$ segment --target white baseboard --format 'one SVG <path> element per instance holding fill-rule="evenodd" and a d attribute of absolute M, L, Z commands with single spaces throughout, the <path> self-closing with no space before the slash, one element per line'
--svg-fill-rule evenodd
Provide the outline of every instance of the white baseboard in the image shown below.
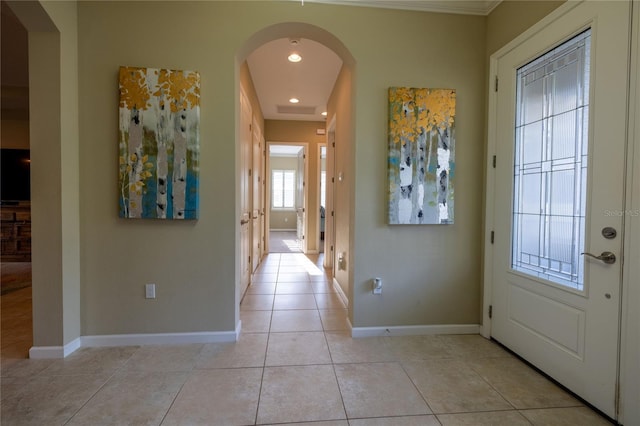
<path fill-rule="evenodd" d="M 398 336 L 421 335 L 450 334 L 480 334 L 480 324 L 462 324 L 460 325 L 454 324 L 452 325 L 428 325 L 406 326 L 372 327 L 351 327 L 351 336 L 354 338 L 386 336 Z"/>
<path fill-rule="evenodd" d="M 81 338 L 77 338 L 63 346 L 34 346 L 29 349 L 29 358 L 34 359 L 55 359 L 64 358 L 75 351 L 81 347 Z"/>
<path fill-rule="evenodd" d="M 344 292 L 338 281 L 334 277 L 332 281 L 334 289 L 343 302 L 347 308 L 349 305 L 349 300 L 347 296 Z"/>
<path fill-rule="evenodd" d="M 176 344 L 205 343 L 215 343 L 234 342 L 238 340 L 241 329 L 241 321 L 238 321 L 235 331 L 217 332 L 162 333 L 146 334 L 97 335 L 95 336 L 82 336 L 76 339 L 64 346 L 35 346 L 29 349 L 29 357 L 32 359 L 51 359 L 64 358 L 81 347 L 99 347 L 122 346 L 155 345 L 163 344 L 167 345 Z"/>
<path fill-rule="evenodd" d="M 165 345 L 178 344 L 235 342 L 238 338 L 240 327 L 239 321 L 236 331 L 218 332 L 203 332 L 169 333 L 137 334 L 82 336 L 82 347 L 132 346 L 141 345 Z"/>

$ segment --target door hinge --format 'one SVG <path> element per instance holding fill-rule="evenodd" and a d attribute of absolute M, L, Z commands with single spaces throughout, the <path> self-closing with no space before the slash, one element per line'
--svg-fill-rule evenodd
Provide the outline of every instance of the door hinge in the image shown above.
<path fill-rule="evenodd" d="M 303 154 L 303 159 L 306 159 L 306 154 Z"/>
<path fill-rule="evenodd" d="M 333 251 L 334 249 L 333 245 L 330 246 L 330 251 Z"/>
<path fill-rule="evenodd" d="M 251 256 L 249 256 L 248 259 L 248 263 L 251 264 Z"/>
<path fill-rule="evenodd" d="M 333 176 L 331 179 L 332 184 L 333 183 L 335 183 L 335 179 Z"/>
<path fill-rule="evenodd" d="M 497 74 L 495 77 L 495 92 L 498 92 L 498 88 L 499 80 Z"/>
<path fill-rule="evenodd" d="M 334 217 L 334 211 L 331 211 L 331 216 Z"/>
<path fill-rule="evenodd" d="M 489 305 L 488 315 L 491 320 L 492 316 L 492 312 L 493 314 L 492 305 Z"/>
<path fill-rule="evenodd" d="M 492 162 L 493 169 L 494 168 L 496 168 L 497 160 L 496 155 L 493 155 Z"/>
<path fill-rule="evenodd" d="M 494 245 L 494 231 L 491 231 L 490 241 L 492 245 L 493 243 Z"/>
<path fill-rule="evenodd" d="M 335 148 L 335 142 L 332 142 L 332 147 Z"/>
<path fill-rule="evenodd" d="M 250 178 L 252 175 L 252 169 L 248 169 L 248 174 Z"/>
<path fill-rule="evenodd" d="M 251 132 L 252 128 L 252 126 L 250 123 L 249 125 L 249 129 Z"/>

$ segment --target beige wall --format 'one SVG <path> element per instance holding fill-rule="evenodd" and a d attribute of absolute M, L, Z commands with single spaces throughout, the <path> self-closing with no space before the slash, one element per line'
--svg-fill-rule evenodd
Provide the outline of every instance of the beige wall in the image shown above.
<path fill-rule="evenodd" d="M 308 168 L 307 173 L 308 203 L 306 236 L 308 234 L 307 245 L 308 251 L 314 251 L 318 250 L 317 244 L 318 240 L 316 233 L 318 228 L 319 208 L 318 151 L 318 144 L 326 142 L 326 136 L 317 134 L 316 129 L 325 129 L 326 125 L 324 122 L 306 121 L 278 120 L 265 120 L 265 139 L 269 142 L 302 142 L 307 143 L 307 162 Z M 275 214 L 276 222 L 273 221 L 274 215 L 270 219 L 272 226 L 278 227 L 278 218 L 282 215 Z M 285 226 L 280 222 L 281 227 L 289 229 L 295 227 L 295 221 L 292 225 L 289 221 L 289 225 Z M 272 168 L 276 167 L 272 163 Z"/>
<path fill-rule="evenodd" d="M 519 35 L 565 2 L 565 0 L 556 0 L 552 1 L 540 0 L 534 1 L 510 0 L 508 1 L 503 1 L 491 12 L 487 18 L 487 53 L 490 55 Z"/>
<path fill-rule="evenodd" d="M 308 4 L 303 6 L 295 2 L 82 2 L 78 4 L 79 22 L 81 228 L 82 232 L 82 334 L 105 334 L 234 330 L 238 203 L 236 199 L 237 185 L 229 185 L 236 169 L 235 122 L 238 84 L 236 55 L 252 35 L 268 26 L 284 22 L 304 22 L 323 28 L 339 39 L 355 60 L 355 67 L 340 76 L 329 110 L 330 117 L 336 111 L 337 165 L 344 177 L 337 190 L 336 249 L 347 254 L 347 268 L 337 276 L 353 302 L 352 323 L 357 326 L 479 322 L 480 248 L 485 63 L 485 18 L 481 17 Z M 199 221 L 175 222 L 123 220 L 117 218 L 116 167 L 106 159 L 117 157 L 117 70 L 120 65 L 159 67 L 198 70 L 202 76 L 200 217 Z M 449 226 L 391 227 L 386 224 L 386 179 L 387 87 L 395 85 L 456 88 L 458 92 L 456 225 Z M 368 285 L 372 276 L 381 276 L 386 284 L 382 296 L 371 296 Z M 157 300 L 143 299 L 143 284 L 157 283 Z M 190 22 L 180 28 L 180 35 L 148 29 L 172 27 L 177 22 Z"/>
<path fill-rule="evenodd" d="M 376 49 L 359 49 L 353 52 L 357 59 L 356 92 L 355 193 L 353 199 L 355 218 L 355 238 L 350 260 L 354 264 L 353 289 L 353 325 L 358 327 L 388 325 L 459 324 L 477 324 L 480 320 L 481 210 L 483 194 L 482 170 L 483 160 L 485 92 L 485 17 L 462 15 L 386 13 L 384 19 L 371 9 L 372 24 L 359 30 L 359 35 Z M 457 90 L 456 124 L 455 209 L 453 225 L 387 226 L 387 89 L 396 85 L 415 87 L 450 88 Z M 382 296 L 371 295 L 371 280 L 374 276 L 383 278 Z M 389 22 L 402 22 L 395 26 Z"/>
<path fill-rule="evenodd" d="M 332 185 L 333 191 L 334 231 L 334 277 L 349 300 L 353 300 L 353 295 L 351 283 L 353 278 L 352 257 L 353 229 L 352 225 L 355 215 L 351 207 L 354 190 L 353 156 L 354 148 L 354 122 L 353 115 L 354 107 L 352 103 L 354 70 L 349 65 L 344 65 L 339 74 L 327 107 L 328 119 L 333 121 L 335 128 L 335 147 L 328 146 L 328 159 L 334 158 L 333 168 L 328 167 L 328 182 L 332 177 L 334 181 Z M 353 325 L 353 303 L 349 303 L 349 314 Z M 342 263 L 338 262 L 338 258 L 342 255 L 344 259 Z M 342 174 L 342 180 L 338 177 Z"/>
<path fill-rule="evenodd" d="M 273 208 L 270 212 L 269 223 L 270 231 L 289 231 L 296 230 L 296 222 L 297 218 L 295 210 L 273 210 Z"/>
<path fill-rule="evenodd" d="M 78 338 L 81 332 L 80 269 L 79 165 L 78 102 L 78 58 L 77 11 L 75 2 L 7 2 L 29 33 L 29 80 L 31 172 L 33 311 L 34 347 L 50 347 L 58 357 L 63 347 Z"/>
<path fill-rule="evenodd" d="M 251 105 L 252 110 L 252 114 L 259 124 L 262 130 L 264 130 L 264 120 L 263 115 L 254 85 L 250 71 L 248 65 L 246 61 L 244 61 L 241 66 L 240 71 L 240 84 L 248 98 Z"/>

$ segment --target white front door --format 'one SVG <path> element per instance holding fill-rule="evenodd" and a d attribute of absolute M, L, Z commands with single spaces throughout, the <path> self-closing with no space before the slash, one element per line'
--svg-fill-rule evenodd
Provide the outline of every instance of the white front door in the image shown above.
<path fill-rule="evenodd" d="M 563 11 L 492 58 L 492 67 L 497 73 L 497 92 L 490 114 L 490 137 L 495 137 L 495 170 L 489 172 L 489 197 L 493 196 L 493 245 L 488 254 L 491 281 L 491 336 L 611 417 L 616 418 L 616 403 L 621 293 L 621 271 L 626 134 L 630 2 L 589 2 L 564 6 Z"/>

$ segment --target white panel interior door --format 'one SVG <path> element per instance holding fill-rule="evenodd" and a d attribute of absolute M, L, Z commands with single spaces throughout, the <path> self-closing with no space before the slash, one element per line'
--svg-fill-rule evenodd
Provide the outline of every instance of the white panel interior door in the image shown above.
<path fill-rule="evenodd" d="M 251 106 L 245 94 L 241 90 L 240 103 L 241 108 L 240 127 L 240 200 L 241 207 L 240 230 L 240 287 L 240 297 L 243 296 L 250 282 L 250 263 L 249 259 L 251 251 L 251 232 L 250 228 L 251 220 L 251 206 L 250 178 L 249 171 L 251 167 L 252 132 L 251 133 L 252 113 Z"/>
<path fill-rule="evenodd" d="M 335 216 L 334 191 L 335 171 L 335 121 L 331 120 L 327 134 L 327 148 L 326 171 L 326 192 L 325 196 L 326 201 L 325 222 L 325 243 L 324 268 L 330 268 L 335 277 L 335 271 L 334 267 L 335 263 L 334 259 L 335 253 L 334 249 L 335 243 L 335 234 L 334 230 Z"/>
<path fill-rule="evenodd" d="M 262 192 L 263 188 L 262 183 L 263 176 L 262 161 L 263 144 L 262 141 L 262 133 L 258 121 L 254 119 L 252 126 L 252 160 L 251 183 L 251 196 L 252 200 L 251 213 L 251 272 L 253 273 L 259 265 L 261 258 L 261 237 L 263 232 L 262 228 L 263 218 L 261 214 L 263 209 L 262 202 L 263 197 Z"/>
<path fill-rule="evenodd" d="M 490 120 L 495 129 L 497 159 L 493 179 L 493 220 L 495 235 L 491 265 L 493 278 L 491 336 L 511 349 L 611 417 L 616 418 L 616 403 L 621 283 L 622 214 L 624 206 L 624 168 L 626 140 L 628 46 L 630 2 L 586 2 L 566 7 L 565 12 L 493 59 L 499 86 Z M 584 251 L 598 256 L 607 251 L 619 257 L 612 263 L 581 255 Z M 607 238 L 602 232 L 608 227 L 619 231 L 615 238 Z"/>
<path fill-rule="evenodd" d="M 306 232 L 305 233 L 306 226 L 306 207 L 305 203 L 306 189 L 306 185 L 305 181 L 306 177 L 306 153 L 307 149 L 304 145 L 297 155 L 296 193 L 295 199 L 297 220 L 297 237 L 301 248 L 304 253 L 307 253 Z"/>

